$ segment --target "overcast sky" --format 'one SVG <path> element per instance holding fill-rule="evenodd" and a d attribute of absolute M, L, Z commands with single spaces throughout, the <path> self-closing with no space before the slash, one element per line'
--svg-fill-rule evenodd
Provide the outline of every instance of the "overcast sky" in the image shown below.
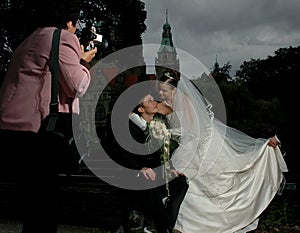
<path fill-rule="evenodd" d="M 196 58 L 210 70 L 214 63 L 217 55 L 218 61 L 221 66 L 230 61 L 232 68 L 232 74 L 241 65 L 243 61 L 250 61 L 251 58 L 256 59 L 264 59 L 268 56 L 273 56 L 275 51 L 280 48 L 300 45 L 300 0 L 143 0 L 145 3 L 145 8 L 147 12 L 147 18 L 145 22 L 147 26 L 146 32 L 142 35 L 144 44 L 160 44 L 162 36 L 162 28 L 166 18 L 166 9 L 168 9 L 168 22 L 171 26 L 173 37 L 174 46 L 179 49 L 184 51 Z"/>

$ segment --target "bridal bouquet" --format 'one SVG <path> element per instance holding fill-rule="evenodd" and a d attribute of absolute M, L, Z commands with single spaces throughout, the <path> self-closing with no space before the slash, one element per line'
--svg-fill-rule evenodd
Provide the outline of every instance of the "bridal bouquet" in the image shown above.
<path fill-rule="evenodd" d="M 171 135 L 168 129 L 167 128 L 165 123 L 160 119 L 154 119 L 150 122 L 149 127 L 149 132 L 152 137 L 157 139 L 160 140 L 166 140 L 168 141 L 170 139 Z"/>
<path fill-rule="evenodd" d="M 170 150 L 171 134 L 167 127 L 165 122 L 161 119 L 157 118 L 154 118 L 149 124 L 149 138 L 152 138 L 158 140 L 161 145 L 160 149 L 161 153 L 160 160 L 161 158 L 161 163 L 164 167 L 164 175 L 165 177 L 167 190 L 169 196 L 169 190 L 168 185 L 170 178 L 171 180 L 171 175 L 170 156 Z"/>

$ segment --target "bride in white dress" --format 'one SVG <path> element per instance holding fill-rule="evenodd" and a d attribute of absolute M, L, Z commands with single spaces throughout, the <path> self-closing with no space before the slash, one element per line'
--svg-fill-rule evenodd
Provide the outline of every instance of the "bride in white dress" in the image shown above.
<path fill-rule="evenodd" d="M 238 130 L 227 126 L 215 118 L 211 108 L 212 107 L 190 80 L 184 77 L 178 78 L 175 72 L 167 71 L 160 80 L 160 95 L 164 100 L 163 104 L 170 106 L 174 110 L 169 116 L 172 130 L 180 134 L 179 146 L 172 155 L 173 166 L 188 177 L 189 188 L 180 208 L 177 220 L 174 229 L 184 233 L 220 233 L 247 232 L 257 228 L 258 218 L 270 203 L 275 195 L 279 191 L 284 180 L 283 172 L 287 172 L 288 170 L 275 137 L 269 139 L 253 138 Z"/>

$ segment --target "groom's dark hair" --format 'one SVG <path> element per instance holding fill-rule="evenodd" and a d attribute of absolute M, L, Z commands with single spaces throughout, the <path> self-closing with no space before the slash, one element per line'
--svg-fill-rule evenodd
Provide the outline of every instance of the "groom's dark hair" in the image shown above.
<path fill-rule="evenodd" d="M 143 100 L 147 95 L 151 95 L 151 92 L 150 91 L 148 92 L 137 93 L 138 97 L 137 97 L 138 99 L 137 104 L 132 111 L 133 112 L 139 115 L 140 115 L 140 112 L 138 111 L 139 107 L 143 107 L 144 106 L 143 104 Z"/>

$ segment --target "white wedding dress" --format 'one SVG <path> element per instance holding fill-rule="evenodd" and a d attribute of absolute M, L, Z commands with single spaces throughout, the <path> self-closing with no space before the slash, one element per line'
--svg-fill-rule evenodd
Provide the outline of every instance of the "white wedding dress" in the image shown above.
<path fill-rule="evenodd" d="M 180 208 L 175 228 L 183 233 L 222 233 L 245 232 L 256 229 L 259 215 L 264 211 L 280 188 L 284 180 L 283 172 L 288 170 L 278 145 L 275 149 L 267 145 L 267 139 L 255 139 L 238 130 L 227 126 L 215 118 L 210 105 L 188 79 L 182 76 L 177 87 L 177 91 L 173 105 L 174 113 L 177 117 L 170 116 L 172 131 L 180 131 L 180 139 L 179 146 L 172 155 L 172 160 L 174 167 L 185 174 L 189 181 L 189 188 Z M 178 123 L 171 119 L 179 119 Z M 181 129 L 176 130 L 179 124 Z"/>

